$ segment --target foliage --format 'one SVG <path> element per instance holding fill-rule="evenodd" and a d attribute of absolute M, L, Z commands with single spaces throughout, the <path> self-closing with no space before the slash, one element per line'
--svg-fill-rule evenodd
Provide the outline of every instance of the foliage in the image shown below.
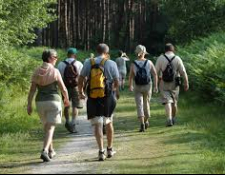
<path fill-rule="evenodd" d="M 225 102 L 225 74 L 224 76 L 225 64 L 225 34 L 223 33 L 218 33 L 210 36 L 210 37 L 194 41 L 189 45 L 183 48 L 178 48 L 180 54 L 184 60 L 187 67 L 190 78 L 191 84 L 194 90 L 198 91 L 200 95 L 208 98 L 212 101 L 217 100 L 223 103 Z"/>
<path fill-rule="evenodd" d="M 54 10 L 49 7 L 57 1 L 55 0 L 0 0 L 0 45 L 13 44 L 25 44 L 31 42 L 35 39 L 36 35 L 34 33 L 34 29 L 37 28 L 44 28 L 50 22 L 55 19 L 55 15 L 54 17 L 53 12 Z"/>
<path fill-rule="evenodd" d="M 195 39 L 201 36 L 205 36 L 209 34 L 219 30 L 224 29 L 225 4 L 225 0 L 180 0 L 176 1 L 172 0 L 162 0 L 162 11 L 168 16 L 169 20 L 170 29 L 167 38 L 174 41 L 181 43 L 189 42 L 193 39 Z"/>

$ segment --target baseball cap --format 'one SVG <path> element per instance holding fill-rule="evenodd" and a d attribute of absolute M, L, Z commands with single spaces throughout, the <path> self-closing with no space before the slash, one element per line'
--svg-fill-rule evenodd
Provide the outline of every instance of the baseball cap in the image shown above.
<path fill-rule="evenodd" d="M 72 54 L 76 55 L 78 52 L 79 51 L 75 48 L 69 48 L 67 52 L 69 53 L 67 54 Z"/>

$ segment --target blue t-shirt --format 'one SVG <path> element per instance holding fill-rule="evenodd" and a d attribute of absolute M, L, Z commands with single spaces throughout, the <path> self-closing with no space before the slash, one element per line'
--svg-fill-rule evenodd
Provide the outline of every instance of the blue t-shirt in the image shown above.
<path fill-rule="evenodd" d="M 111 84 L 115 81 L 113 80 L 119 80 L 119 72 L 117 66 L 117 65 L 114 61 L 110 60 L 109 60 L 105 62 L 105 67 L 104 65 L 105 72 L 105 76 L 107 79 L 107 83 Z M 83 77 L 89 77 L 91 72 L 91 63 L 90 59 L 87 59 L 84 64 L 83 68 L 80 75 Z M 100 64 L 103 59 L 101 58 L 103 57 L 97 57 L 96 59 L 95 57 L 96 64 Z"/>

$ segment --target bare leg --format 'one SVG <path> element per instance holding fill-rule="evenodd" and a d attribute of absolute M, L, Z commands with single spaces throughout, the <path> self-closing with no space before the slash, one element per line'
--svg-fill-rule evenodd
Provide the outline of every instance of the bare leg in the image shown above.
<path fill-rule="evenodd" d="M 176 104 L 172 104 L 172 117 L 176 117 L 178 110 L 178 108 Z"/>
<path fill-rule="evenodd" d="M 79 112 L 77 108 L 73 108 L 72 119 L 72 124 L 76 124 L 76 120 L 78 116 Z"/>
<path fill-rule="evenodd" d="M 107 141 L 108 141 L 108 148 L 113 148 L 113 142 L 114 134 L 114 130 L 113 123 L 108 123 L 110 124 L 106 125 Z"/>
<path fill-rule="evenodd" d="M 64 110 L 64 114 L 66 121 L 66 123 L 69 123 L 69 112 L 70 108 L 68 107 L 67 106 Z"/>
<path fill-rule="evenodd" d="M 45 125 L 45 129 L 44 127 L 45 131 L 45 136 L 43 148 L 44 151 L 48 152 L 51 146 L 53 141 L 53 137 L 55 129 L 55 125 L 48 123 L 46 124 Z"/>
<path fill-rule="evenodd" d="M 104 150 L 103 137 L 103 130 L 102 132 L 103 125 L 101 124 L 98 124 L 94 125 L 94 131 L 96 140 L 100 151 L 103 151 Z"/>

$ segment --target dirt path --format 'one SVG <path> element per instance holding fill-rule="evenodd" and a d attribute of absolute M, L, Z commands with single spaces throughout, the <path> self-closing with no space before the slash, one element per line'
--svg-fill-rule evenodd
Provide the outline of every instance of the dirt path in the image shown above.
<path fill-rule="evenodd" d="M 96 143 L 94 138 L 92 134 L 92 128 L 90 124 L 91 123 L 86 120 L 86 117 L 82 116 L 84 117 L 80 117 L 79 122 L 78 128 L 79 134 L 75 135 L 71 135 L 71 140 L 64 146 L 59 150 L 57 152 L 57 157 L 52 162 L 45 164 L 47 163 L 42 163 L 38 165 L 35 165 L 31 167 L 31 172 L 29 173 L 36 174 L 79 174 L 92 173 L 96 173 L 99 162 L 97 162 L 97 158 Z"/>

